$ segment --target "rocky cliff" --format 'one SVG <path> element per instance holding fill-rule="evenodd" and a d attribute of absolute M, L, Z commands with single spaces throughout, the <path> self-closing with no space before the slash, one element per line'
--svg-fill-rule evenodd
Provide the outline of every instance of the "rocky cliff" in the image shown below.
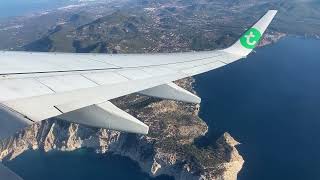
<path fill-rule="evenodd" d="M 183 179 L 206 179 L 235 180 L 244 162 L 235 147 L 239 143 L 232 138 L 228 133 L 225 133 L 217 140 L 215 148 L 198 148 L 193 143 L 196 138 L 206 134 L 208 127 L 198 116 L 199 105 L 190 104 L 166 100 L 162 100 L 135 95 L 130 95 L 112 101 L 114 104 L 140 119 L 150 127 L 150 133 L 146 136 L 124 133 L 110 130 L 91 128 L 76 124 L 72 124 L 56 119 L 51 119 L 27 128 L 18 133 L 13 137 L 3 142 L 0 146 L 0 159 L 11 160 L 30 149 L 37 150 L 41 150 L 47 152 L 52 150 L 71 151 L 81 148 L 91 148 L 95 149 L 97 153 L 114 153 L 126 156 L 138 162 L 143 171 L 147 172 L 152 176 L 156 176 L 164 174 L 174 176 L 176 180 Z M 193 79 L 189 78 L 176 82 L 181 86 L 192 91 Z"/>

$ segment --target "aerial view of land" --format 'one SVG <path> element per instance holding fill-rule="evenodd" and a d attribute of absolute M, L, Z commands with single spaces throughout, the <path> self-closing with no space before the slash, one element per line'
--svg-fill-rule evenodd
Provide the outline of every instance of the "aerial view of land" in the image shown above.
<path fill-rule="evenodd" d="M 318 16 L 319 1 L 308 1 L 303 3 L 299 1 L 261 1 L 249 0 L 245 3 L 241 1 L 210 1 L 206 0 L 196 1 L 148 1 L 138 0 L 134 1 L 122 0 L 120 1 L 97 1 L 93 3 L 82 3 L 59 8 L 54 10 L 37 13 L 27 16 L 3 19 L 0 26 L 1 49 L 14 49 L 19 50 L 42 51 L 85 52 L 119 53 L 148 52 L 159 52 L 215 49 L 225 47 L 235 41 L 243 31 L 247 27 L 269 9 L 274 8 L 279 10 L 279 14 L 269 30 L 270 34 L 275 33 L 282 33 L 305 36 L 319 37 L 319 29 L 320 23 L 318 18 L 312 18 Z M 293 30 L 290 26 L 296 26 Z"/>
<path fill-rule="evenodd" d="M 261 42 L 260 47 L 275 42 L 285 36 L 320 38 L 320 2 L 316 1 L 284 0 L 185 0 L 98 0 L 94 1 L 76 1 L 66 2 L 54 8 L 46 8 L 24 15 L 0 18 L 0 50 L 55 52 L 97 53 L 115 54 L 122 53 L 160 53 L 211 50 L 225 48 L 237 40 L 241 34 L 265 13 L 268 9 L 278 9 L 279 13 Z M 240 143 L 227 132 L 220 133 L 210 146 L 201 146 L 197 144 L 198 140 L 204 137 L 208 131 L 208 125 L 199 115 L 200 105 L 157 99 L 133 94 L 113 100 L 114 104 L 143 121 L 150 127 L 150 132 L 147 136 L 129 134 L 110 130 L 91 128 L 52 119 L 35 125 L 19 132 L 13 137 L 0 144 L 0 159 L 9 162 L 29 150 L 39 150 L 44 152 L 57 151 L 73 151 L 88 147 L 101 154 L 106 154 L 110 153 L 128 157 L 137 163 L 144 173 L 153 178 L 164 175 L 178 179 L 219 179 L 232 180 L 236 179 L 245 161 L 236 148 Z M 196 83 L 192 77 L 174 82 L 188 90 L 197 94 L 194 87 Z"/>

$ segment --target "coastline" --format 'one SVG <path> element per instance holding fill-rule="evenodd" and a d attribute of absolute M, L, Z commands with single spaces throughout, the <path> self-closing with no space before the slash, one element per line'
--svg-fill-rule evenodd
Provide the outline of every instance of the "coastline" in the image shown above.
<path fill-rule="evenodd" d="M 92 148 L 98 153 L 111 153 L 128 157 L 137 162 L 143 171 L 154 177 L 161 175 L 167 175 L 172 176 L 176 179 L 216 179 L 235 180 L 244 163 L 243 159 L 235 147 L 239 143 L 232 138 L 230 134 L 224 133 L 217 141 L 217 148 L 213 150 L 211 149 L 200 149 L 193 145 L 194 140 L 206 134 L 208 127 L 204 121 L 198 117 L 199 105 L 195 105 L 178 102 L 143 97 L 136 95 L 131 95 L 117 99 L 113 101 L 118 106 L 123 109 L 136 116 L 150 126 L 150 134 L 145 136 L 122 133 L 116 131 L 90 128 L 68 123 L 61 121 L 51 120 L 36 124 L 17 134 L 3 143 L 0 147 L 0 159 L 7 161 L 11 160 L 28 150 L 40 150 L 45 152 L 54 151 L 73 151 L 82 148 Z M 176 82 L 181 86 L 189 90 L 194 92 L 192 86 L 194 82 L 194 78 L 188 78 Z"/>
<path fill-rule="evenodd" d="M 0 159 L 11 160 L 28 150 L 40 150 L 45 152 L 54 151 L 72 151 L 83 148 L 92 148 L 98 153 L 102 154 L 107 153 L 111 153 L 127 157 L 137 162 L 143 171 L 152 177 L 156 177 L 160 175 L 167 175 L 172 176 L 176 179 L 216 179 L 235 180 L 243 167 L 244 161 L 236 148 L 239 143 L 228 133 L 224 133 L 221 137 L 216 140 L 216 149 L 210 149 L 207 147 L 197 147 L 194 143 L 195 140 L 205 136 L 208 131 L 208 126 L 199 116 L 200 105 L 195 105 L 172 101 L 155 99 L 136 95 L 129 95 L 124 97 L 113 100 L 114 104 L 140 119 L 150 126 L 150 134 L 147 136 L 135 135 L 109 130 L 90 128 L 53 119 L 36 124 L 17 134 L 0 145 Z M 276 42 L 287 34 L 274 32 L 267 35 L 261 42 L 259 47 L 268 45 Z M 175 82 L 180 86 L 196 94 L 194 86 L 195 82 L 195 78 L 187 78 Z"/>

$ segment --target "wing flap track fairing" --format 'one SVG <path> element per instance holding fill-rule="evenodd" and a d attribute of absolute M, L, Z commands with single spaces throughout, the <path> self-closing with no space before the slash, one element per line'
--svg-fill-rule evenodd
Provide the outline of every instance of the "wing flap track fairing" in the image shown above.
<path fill-rule="evenodd" d="M 148 89 L 139 92 L 139 94 L 140 94 L 148 96 L 153 97 L 164 99 L 175 100 L 189 103 L 193 103 L 198 104 L 201 102 L 201 98 L 180 87 L 173 83 L 167 83 L 169 84 L 165 84 Z"/>
<path fill-rule="evenodd" d="M 71 122 L 89 126 L 92 127 L 103 128 L 122 131 L 127 132 L 141 134 L 147 134 L 149 129 L 148 126 L 126 112 L 120 109 L 107 100 L 106 102 L 98 104 L 93 105 L 73 111 L 63 114 L 56 117 L 70 122 Z"/>

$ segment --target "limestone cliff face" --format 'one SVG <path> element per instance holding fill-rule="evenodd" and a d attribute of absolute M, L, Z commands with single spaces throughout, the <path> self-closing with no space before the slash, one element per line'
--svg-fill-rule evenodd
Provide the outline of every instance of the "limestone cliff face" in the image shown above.
<path fill-rule="evenodd" d="M 71 151 L 84 147 L 95 148 L 97 152 L 103 153 L 107 151 L 109 145 L 118 140 L 120 133 L 115 131 L 110 131 L 102 129 L 94 129 L 85 127 L 75 124 L 70 124 L 66 122 L 61 121 L 52 119 L 38 124 L 35 124 L 18 133 L 13 137 L 3 142 L 0 147 L 0 159 L 6 159 L 11 160 L 27 150 L 32 149 L 34 150 L 39 149 L 47 152 L 52 150 Z"/>
<path fill-rule="evenodd" d="M 221 166 L 222 166 L 224 170 L 221 175 L 222 179 L 227 180 L 233 180 L 237 179 L 237 173 L 233 173 L 235 172 L 239 172 L 242 168 L 244 162 L 243 158 L 239 154 L 236 148 L 234 147 L 240 143 L 233 139 L 229 133 L 224 133 L 217 141 L 217 145 L 219 150 L 223 155 L 226 162 L 222 163 Z M 209 176 L 210 178 L 210 174 L 208 174 Z"/>
<path fill-rule="evenodd" d="M 32 126 L 18 133 L 13 137 L 3 142 L 0 146 L 0 159 L 11 160 L 27 150 L 32 149 L 34 150 L 39 149 L 47 152 L 52 150 L 71 151 L 81 148 L 91 148 L 95 149 L 97 153 L 114 153 L 126 156 L 138 162 L 143 171 L 147 172 L 152 176 L 157 176 L 163 174 L 174 176 L 176 180 L 195 179 L 204 179 L 235 180 L 244 162 L 235 147 L 238 143 L 227 133 L 223 134 L 217 141 L 217 148 L 213 149 L 205 148 L 201 149 L 192 144 L 194 139 L 204 135 L 207 131 L 207 126 L 198 116 L 199 105 L 189 104 L 143 97 L 136 95 L 131 95 L 114 100 L 113 103 L 119 107 L 140 119 L 150 127 L 150 132 L 148 136 L 129 134 L 110 130 L 91 128 L 58 120 L 52 119 Z M 192 91 L 192 86 L 193 80 L 190 78 L 176 82 L 180 85 Z"/>

